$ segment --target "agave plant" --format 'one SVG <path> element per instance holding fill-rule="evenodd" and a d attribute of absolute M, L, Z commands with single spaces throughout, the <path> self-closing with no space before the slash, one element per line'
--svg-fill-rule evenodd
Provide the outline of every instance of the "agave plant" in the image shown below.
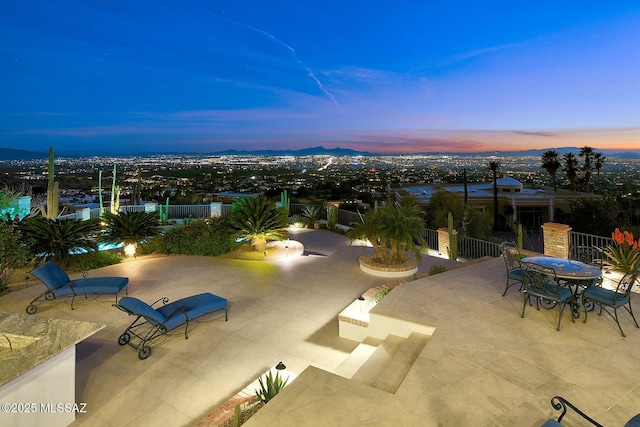
<path fill-rule="evenodd" d="M 231 226 L 236 230 L 237 237 L 251 240 L 251 246 L 257 251 L 264 251 L 267 240 L 280 240 L 287 236 L 288 219 L 284 210 L 276 208 L 274 204 L 269 202 L 264 196 L 256 197 L 244 197 L 240 198 L 234 203 L 230 217 Z"/>
<path fill-rule="evenodd" d="M 98 248 L 96 240 L 99 229 L 99 224 L 97 220 L 80 220 L 74 219 L 64 220 L 39 217 L 28 218 L 20 222 L 19 226 L 22 236 L 30 251 L 36 258 L 55 261 L 65 265 L 74 252 L 94 251 Z"/>
<path fill-rule="evenodd" d="M 273 398 L 281 391 L 282 391 L 287 384 L 289 378 L 282 378 L 278 371 L 274 377 L 270 370 L 264 377 L 264 382 L 262 377 L 259 378 L 260 389 L 256 390 L 256 394 L 259 399 L 265 404 L 269 402 Z"/>
<path fill-rule="evenodd" d="M 308 205 L 303 208 L 302 212 L 302 216 L 306 221 L 306 225 L 309 227 L 313 227 L 316 222 L 320 219 L 322 208 L 316 205 Z"/>

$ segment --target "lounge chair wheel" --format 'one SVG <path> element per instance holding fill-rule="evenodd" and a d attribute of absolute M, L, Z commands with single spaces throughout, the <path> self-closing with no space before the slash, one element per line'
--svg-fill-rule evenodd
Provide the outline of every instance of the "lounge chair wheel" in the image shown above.
<path fill-rule="evenodd" d="M 37 311 L 37 306 L 33 304 L 30 304 L 26 309 L 26 313 L 32 315 L 30 314 L 35 314 Z"/>
<path fill-rule="evenodd" d="M 143 346 L 139 351 L 138 355 L 139 357 L 139 359 L 143 360 L 147 358 L 151 355 L 152 350 L 151 347 L 147 346 Z"/>
<path fill-rule="evenodd" d="M 50 301 L 55 299 L 55 294 L 51 292 L 49 292 L 45 294 L 45 299 Z"/>
<path fill-rule="evenodd" d="M 118 344 L 122 346 L 123 345 L 127 345 L 125 344 L 129 343 L 131 337 L 130 334 L 125 332 L 118 338 Z"/>

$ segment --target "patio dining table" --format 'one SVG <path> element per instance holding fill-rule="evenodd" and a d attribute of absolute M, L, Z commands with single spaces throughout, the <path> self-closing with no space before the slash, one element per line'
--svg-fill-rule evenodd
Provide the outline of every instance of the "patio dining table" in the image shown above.
<path fill-rule="evenodd" d="M 590 282 L 595 279 L 599 279 L 602 275 L 602 270 L 595 266 L 578 261 L 571 260 L 560 258 L 541 256 L 524 257 L 521 261 L 531 263 L 555 270 L 556 276 L 560 279 L 575 282 L 579 282 L 586 281 Z"/>
<path fill-rule="evenodd" d="M 586 310 L 593 310 L 593 304 L 585 305 L 581 297 L 584 290 L 602 278 L 602 270 L 595 266 L 578 261 L 561 258 L 542 256 L 533 256 L 524 258 L 520 262 L 531 263 L 555 270 L 557 279 L 571 288 L 574 299 L 572 306 L 572 312 L 575 319 L 579 316 L 581 306 Z"/>

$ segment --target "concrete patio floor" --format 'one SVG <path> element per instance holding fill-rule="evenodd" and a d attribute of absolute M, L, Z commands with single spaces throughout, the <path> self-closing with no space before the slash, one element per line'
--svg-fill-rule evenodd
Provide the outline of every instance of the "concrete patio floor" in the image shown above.
<path fill-rule="evenodd" d="M 337 314 L 367 289 L 392 280 L 368 275 L 360 271 L 356 258 L 372 249 L 349 246 L 348 238 L 323 230 L 300 230 L 290 237 L 303 243 L 313 255 L 265 262 L 191 256 L 144 258 L 92 271 L 91 276 L 117 275 L 130 277 L 129 294 L 150 303 L 165 295 L 171 300 L 206 291 L 229 299 L 229 322 L 217 313 L 197 323 L 186 342 L 182 330 L 174 330 L 163 344 L 154 348 L 149 359 L 141 361 L 131 346 L 119 347 L 116 340 L 133 319 L 112 306 L 113 300 L 108 297 L 76 301 L 76 309 L 72 312 L 68 301 L 58 300 L 43 304 L 35 315 L 106 323 L 107 328 L 77 346 L 77 402 L 87 402 L 87 414 L 79 414 L 72 426 L 193 426 L 250 382 L 282 360 L 293 373 L 302 374 L 246 424 L 250 426 L 399 425 L 412 426 L 536 426 L 555 414 L 548 401 L 554 394 L 563 395 L 606 426 L 620 425 L 640 411 L 640 331 L 625 314 L 621 320 L 628 338 L 622 338 L 610 317 L 591 315 L 587 324 L 571 322 L 566 312 L 560 333 L 554 330 L 557 310 L 536 310 L 530 306 L 521 320 L 522 295 L 514 288 L 503 298 L 505 276 L 503 260 L 495 259 L 410 282 L 394 289 L 373 311 L 381 314 L 437 328 L 396 394 L 385 393 L 332 374 L 359 344 L 339 337 Z M 22 312 L 30 300 L 42 291 L 41 284 L 0 298 L 0 311 Z M 450 261 L 424 256 L 419 272 L 425 273 L 432 264 L 448 265 Z M 569 414 L 566 425 L 584 425 Z"/>

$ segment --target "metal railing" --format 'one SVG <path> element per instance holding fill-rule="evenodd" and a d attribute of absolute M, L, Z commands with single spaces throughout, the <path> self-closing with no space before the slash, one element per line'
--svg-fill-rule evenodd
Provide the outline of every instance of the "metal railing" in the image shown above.
<path fill-rule="evenodd" d="M 500 256 L 498 243 L 458 235 L 458 252 L 459 258 L 468 260 L 487 256 L 496 257 Z M 209 218 L 213 217 L 211 203 L 202 205 L 169 205 L 168 214 L 168 219 L 203 218 Z M 610 243 L 612 239 L 572 232 L 571 236 L 573 244 L 584 246 L 594 245 L 599 247 L 603 247 Z M 362 216 L 356 212 L 337 209 L 337 224 L 348 226 L 362 221 Z M 427 229 L 423 235 L 430 249 L 444 252 L 444 248 L 439 248 L 438 230 Z M 60 219 L 82 219 L 87 217 L 87 209 L 70 214 L 61 216 Z M 145 211 L 145 205 L 127 205 L 119 207 L 121 212 Z M 290 215 L 302 215 L 307 204 L 292 204 L 290 208 Z M 222 204 L 220 213 L 223 217 L 231 212 L 232 204 Z M 90 218 L 100 218 L 100 212 L 99 208 L 88 209 Z M 162 205 L 157 205 L 155 211 L 166 208 Z M 326 209 L 322 209 L 322 216 L 326 218 Z"/>
<path fill-rule="evenodd" d="M 606 237 L 582 233 L 578 232 L 570 231 L 569 234 L 569 248 L 578 247 L 589 247 L 603 249 L 609 245 L 613 244 L 613 239 Z"/>
<path fill-rule="evenodd" d="M 479 239 L 458 235 L 458 256 L 459 258 L 468 260 L 480 258 L 486 256 L 497 257 L 500 255 L 499 244 Z"/>
<path fill-rule="evenodd" d="M 439 249 L 439 244 L 438 231 L 436 230 L 430 229 L 426 229 L 424 233 L 423 232 L 423 237 L 427 243 L 428 248 L 434 250 L 441 252 Z"/>

